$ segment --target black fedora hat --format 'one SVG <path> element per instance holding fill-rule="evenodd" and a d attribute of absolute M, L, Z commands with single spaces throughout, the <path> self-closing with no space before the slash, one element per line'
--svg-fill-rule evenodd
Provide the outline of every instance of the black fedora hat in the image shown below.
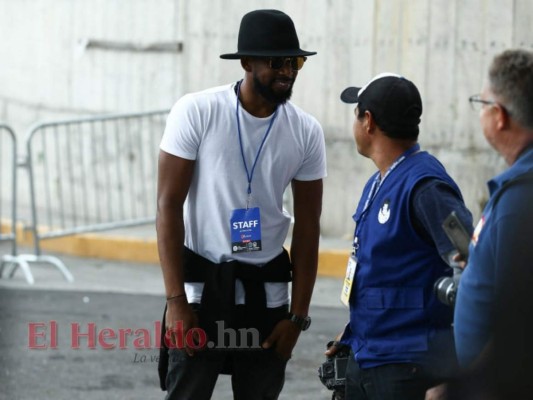
<path fill-rule="evenodd" d="M 275 10 L 255 10 L 244 15 L 241 21 L 238 38 L 238 51 L 234 53 L 223 54 L 219 57 L 223 59 L 239 59 L 243 56 L 254 56 L 258 57 L 279 56 L 308 56 L 315 55 L 317 52 L 311 52 L 300 49 L 299 41 L 297 35 L 294 24 L 290 17 L 281 11 Z"/>

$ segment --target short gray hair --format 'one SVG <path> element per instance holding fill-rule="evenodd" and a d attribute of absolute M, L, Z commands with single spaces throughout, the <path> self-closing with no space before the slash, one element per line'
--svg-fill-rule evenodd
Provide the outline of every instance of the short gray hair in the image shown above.
<path fill-rule="evenodd" d="M 514 120 L 524 127 L 533 130 L 533 52 L 522 49 L 512 49 L 505 51 L 494 58 L 489 69 L 489 84 L 492 92 L 499 97 L 505 107 L 509 112 Z"/>

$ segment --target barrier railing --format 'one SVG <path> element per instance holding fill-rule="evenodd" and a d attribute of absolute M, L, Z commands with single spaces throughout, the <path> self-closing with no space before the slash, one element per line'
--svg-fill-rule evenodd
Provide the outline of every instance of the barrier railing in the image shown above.
<path fill-rule="evenodd" d="M 0 198 L 0 217 L 2 220 L 2 227 L 5 231 L 0 230 L 0 242 L 9 243 L 10 247 L 9 253 L 1 256 L 0 263 L 0 279 L 3 275 L 5 266 L 12 268 L 8 274 L 12 277 L 16 269 L 20 266 L 28 283 L 33 284 L 34 280 L 26 258 L 18 254 L 17 241 L 17 176 L 17 143 L 16 136 L 12 128 L 6 124 L 0 123 L 0 188 L 2 195 Z"/>
<path fill-rule="evenodd" d="M 16 191 L 17 181 L 16 160 L 17 148 L 16 137 L 13 130 L 7 125 L 0 123 L 0 190 L 4 193 L 8 193 L 9 196 L 4 195 L 0 197 L 0 217 L 4 221 L 1 225 L 8 224 L 7 232 L 0 231 L 0 241 L 8 241 L 12 243 L 11 253 L 15 255 L 17 250 L 16 237 Z"/>
<path fill-rule="evenodd" d="M 7 232 L 0 230 L 0 241 L 11 243 L 11 255 L 6 257 L 15 256 L 17 252 L 16 233 L 16 180 L 17 176 L 16 165 L 16 160 L 17 148 L 16 137 L 13 130 L 7 125 L 0 123 L 0 189 L 3 194 L 0 198 L 0 218 L 2 218 L 2 226 L 3 230 L 7 230 Z M 5 263 L 6 256 L 2 256 L 2 268 Z"/>
<path fill-rule="evenodd" d="M 53 263 L 69 281 L 73 277 L 60 259 L 42 255 L 41 241 L 71 235 L 130 227 L 155 222 L 156 198 L 157 158 L 160 138 L 163 131 L 168 110 L 158 110 L 149 112 L 100 116 L 41 123 L 30 128 L 26 137 L 26 166 L 28 173 L 31 204 L 31 229 L 34 239 L 34 253 L 32 261 Z"/>

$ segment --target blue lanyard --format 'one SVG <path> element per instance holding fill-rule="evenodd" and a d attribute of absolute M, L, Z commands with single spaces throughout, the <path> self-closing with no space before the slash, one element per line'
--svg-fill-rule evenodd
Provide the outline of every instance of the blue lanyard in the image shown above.
<path fill-rule="evenodd" d="M 248 184 L 247 192 L 248 196 L 246 208 L 248 209 L 252 191 L 251 184 L 256 165 L 258 160 L 264 144 L 271 130 L 274 121 L 277 115 L 278 108 L 277 107 L 269 123 L 268 127 L 257 152 L 255 159 L 253 163 L 251 171 L 249 172 L 245 158 L 242 140 L 240 124 L 239 109 L 239 99 L 241 80 L 238 84 L 237 89 L 236 112 L 236 116 L 239 141 L 242 159 L 247 176 Z"/>
<path fill-rule="evenodd" d="M 385 180 L 393 171 L 397 167 L 408 157 L 412 155 L 420 150 L 420 146 L 417 142 L 417 144 L 410 148 L 406 151 L 397 159 L 393 163 L 382 178 L 380 172 L 378 171 L 375 176 L 370 190 L 366 200 L 362 211 L 360 216 L 356 222 L 356 227 L 354 235 L 353 252 L 354 255 L 359 246 L 358 238 L 362 223 L 370 207 L 382 185 Z"/>

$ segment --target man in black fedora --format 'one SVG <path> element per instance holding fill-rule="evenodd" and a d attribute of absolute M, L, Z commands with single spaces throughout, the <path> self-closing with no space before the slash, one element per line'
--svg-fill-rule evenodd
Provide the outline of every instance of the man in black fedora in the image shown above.
<path fill-rule="evenodd" d="M 169 333 L 164 340 L 160 368 L 161 386 L 168 391 L 167 399 L 210 399 L 219 373 L 231 373 L 234 399 L 277 399 L 283 386 L 286 364 L 301 332 L 310 326 L 308 311 L 316 275 L 322 194 L 322 180 L 326 175 L 325 147 L 322 128 L 316 120 L 289 101 L 295 80 L 307 57 L 317 53 L 301 50 L 292 19 L 278 10 L 257 10 L 244 15 L 240 26 L 237 52 L 220 55 L 224 59 L 239 59 L 244 72 L 244 79 L 234 83 L 183 96 L 172 108 L 160 147 L 157 222 L 158 245 L 166 292 L 165 326 Z M 294 201 L 294 223 L 290 254 L 283 247 L 292 218 L 283 208 L 283 193 L 290 183 Z M 290 297 L 287 283 L 292 280 Z"/>

